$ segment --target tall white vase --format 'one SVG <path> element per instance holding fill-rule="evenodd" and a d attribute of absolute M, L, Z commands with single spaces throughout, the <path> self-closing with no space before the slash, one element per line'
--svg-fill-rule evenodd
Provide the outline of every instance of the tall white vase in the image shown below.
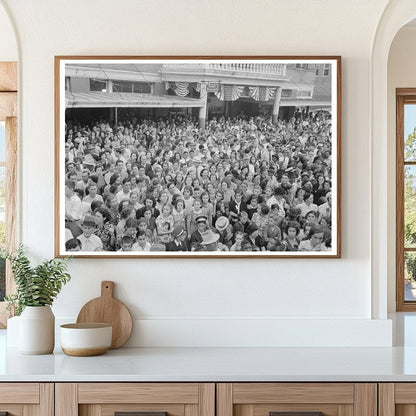
<path fill-rule="evenodd" d="M 53 352 L 55 336 L 55 318 L 50 306 L 26 306 L 21 315 L 19 321 L 19 351 L 24 354 L 48 354 Z"/>

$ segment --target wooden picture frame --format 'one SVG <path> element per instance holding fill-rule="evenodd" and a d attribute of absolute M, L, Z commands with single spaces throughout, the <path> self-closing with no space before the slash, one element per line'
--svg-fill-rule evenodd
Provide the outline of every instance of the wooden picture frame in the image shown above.
<path fill-rule="evenodd" d="M 56 56 L 55 67 L 55 254 L 58 258 L 70 254 L 78 257 L 205 258 L 341 258 L 341 57 L 334 56 Z M 154 198 L 159 198 L 156 210 Z"/>

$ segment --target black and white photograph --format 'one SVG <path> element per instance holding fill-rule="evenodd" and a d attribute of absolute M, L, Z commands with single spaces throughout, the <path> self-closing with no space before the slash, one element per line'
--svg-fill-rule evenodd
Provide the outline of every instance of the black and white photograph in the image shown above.
<path fill-rule="evenodd" d="M 277 57 L 211 58 L 55 57 L 56 105 L 56 256 L 118 257 L 340 257 L 340 57 L 309 57 L 281 58 Z"/>

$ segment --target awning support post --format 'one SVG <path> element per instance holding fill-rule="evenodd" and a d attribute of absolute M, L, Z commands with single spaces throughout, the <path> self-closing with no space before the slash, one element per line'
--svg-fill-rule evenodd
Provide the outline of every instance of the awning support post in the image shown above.
<path fill-rule="evenodd" d="M 279 115 L 281 97 L 282 89 L 281 87 L 277 87 L 275 95 L 275 99 L 273 108 L 272 117 L 272 123 L 275 124 L 277 123 L 278 119 L 278 113 Z"/>
<path fill-rule="evenodd" d="M 200 129 L 204 132 L 205 130 L 205 126 L 207 110 L 207 95 L 208 97 L 207 90 L 207 83 L 205 82 L 201 82 L 200 87 L 200 99 L 203 104 L 199 111 L 199 125 Z"/>

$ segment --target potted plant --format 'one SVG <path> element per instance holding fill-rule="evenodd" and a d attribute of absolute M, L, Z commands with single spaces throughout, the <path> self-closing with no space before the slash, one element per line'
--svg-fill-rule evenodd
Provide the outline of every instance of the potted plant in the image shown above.
<path fill-rule="evenodd" d="M 8 305 L 8 309 L 14 311 L 15 315 L 19 316 L 19 351 L 26 354 L 47 354 L 52 352 L 54 348 L 55 319 L 51 307 L 53 302 L 63 287 L 70 279 L 68 271 L 67 258 L 47 260 L 33 267 L 23 246 L 19 246 L 16 250 L 9 252 L 4 252 L 3 256 L 10 261 L 11 268 L 16 286 L 16 292 L 5 298 Z"/>

